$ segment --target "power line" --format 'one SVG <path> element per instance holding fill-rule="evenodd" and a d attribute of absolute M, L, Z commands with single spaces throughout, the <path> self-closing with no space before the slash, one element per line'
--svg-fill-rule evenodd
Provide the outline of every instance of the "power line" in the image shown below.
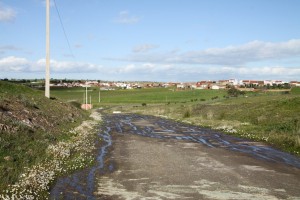
<path fill-rule="evenodd" d="M 59 11 L 55 0 L 53 0 L 57 13 L 60 21 L 61 27 L 62 25 L 63 32 L 67 42 L 71 55 L 75 60 L 75 57 L 72 50 L 70 43 L 65 30 L 64 26 L 62 22 L 61 16 Z"/>

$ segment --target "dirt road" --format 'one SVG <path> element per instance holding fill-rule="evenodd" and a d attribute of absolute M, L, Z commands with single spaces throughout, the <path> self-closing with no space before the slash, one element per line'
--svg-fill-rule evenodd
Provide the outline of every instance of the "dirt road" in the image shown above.
<path fill-rule="evenodd" d="M 105 133 L 111 136 L 112 144 L 107 148 L 108 153 L 102 161 L 102 165 L 97 168 L 98 172 L 94 173 L 92 194 L 88 195 L 81 194 L 77 191 L 73 191 L 72 194 L 77 194 L 76 199 L 300 199 L 300 159 L 262 144 L 239 139 L 206 129 L 149 116 L 129 115 L 118 114 L 105 117 Z M 92 175 L 90 171 L 85 174 Z M 91 182 L 88 186 L 91 190 Z M 63 193 L 67 191 L 59 191 Z"/>

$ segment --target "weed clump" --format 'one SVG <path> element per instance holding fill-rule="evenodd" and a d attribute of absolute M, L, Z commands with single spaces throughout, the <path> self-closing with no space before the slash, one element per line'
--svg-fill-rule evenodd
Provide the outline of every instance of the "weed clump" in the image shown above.
<path fill-rule="evenodd" d="M 187 111 L 186 109 L 183 115 L 183 118 L 187 118 L 191 117 L 191 112 L 188 108 Z"/>

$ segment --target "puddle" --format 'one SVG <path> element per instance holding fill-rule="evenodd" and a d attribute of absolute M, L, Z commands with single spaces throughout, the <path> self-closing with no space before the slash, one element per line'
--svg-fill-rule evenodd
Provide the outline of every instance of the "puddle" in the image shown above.
<path fill-rule="evenodd" d="M 55 184 L 50 193 L 50 199 L 71 199 L 69 200 L 78 199 L 76 200 L 85 199 L 91 199 L 91 200 L 95 199 L 94 195 L 95 185 L 95 180 L 96 174 L 103 173 L 104 175 L 104 158 L 107 152 L 108 147 L 112 146 L 112 139 L 110 134 L 111 128 L 106 126 L 106 130 L 98 136 L 102 138 L 103 144 L 99 150 L 97 156 L 96 161 L 96 165 L 86 169 L 77 172 L 67 177 L 63 177 L 57 180 L 56 184 Z M 114 170 L 114 167 L 111 163 L 108 168 L 110 172 Z"/>

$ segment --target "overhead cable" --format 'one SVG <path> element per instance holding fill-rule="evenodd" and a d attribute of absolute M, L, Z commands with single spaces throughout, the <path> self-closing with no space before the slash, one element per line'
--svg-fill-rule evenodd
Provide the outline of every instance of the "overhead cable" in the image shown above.
<path fill-rule="evenodd" d="M 62 27 L 64 35 L 68 45 L 71 56 L 75 59 L 75 57 L 72 50 L 68 37 L 65 30 L 64 26 L 62 22 L 61 16 L 59 11 L 55 0 L 53 0 L 54 4 L 55 7 L 60 21 L 60 23 Z"/>

